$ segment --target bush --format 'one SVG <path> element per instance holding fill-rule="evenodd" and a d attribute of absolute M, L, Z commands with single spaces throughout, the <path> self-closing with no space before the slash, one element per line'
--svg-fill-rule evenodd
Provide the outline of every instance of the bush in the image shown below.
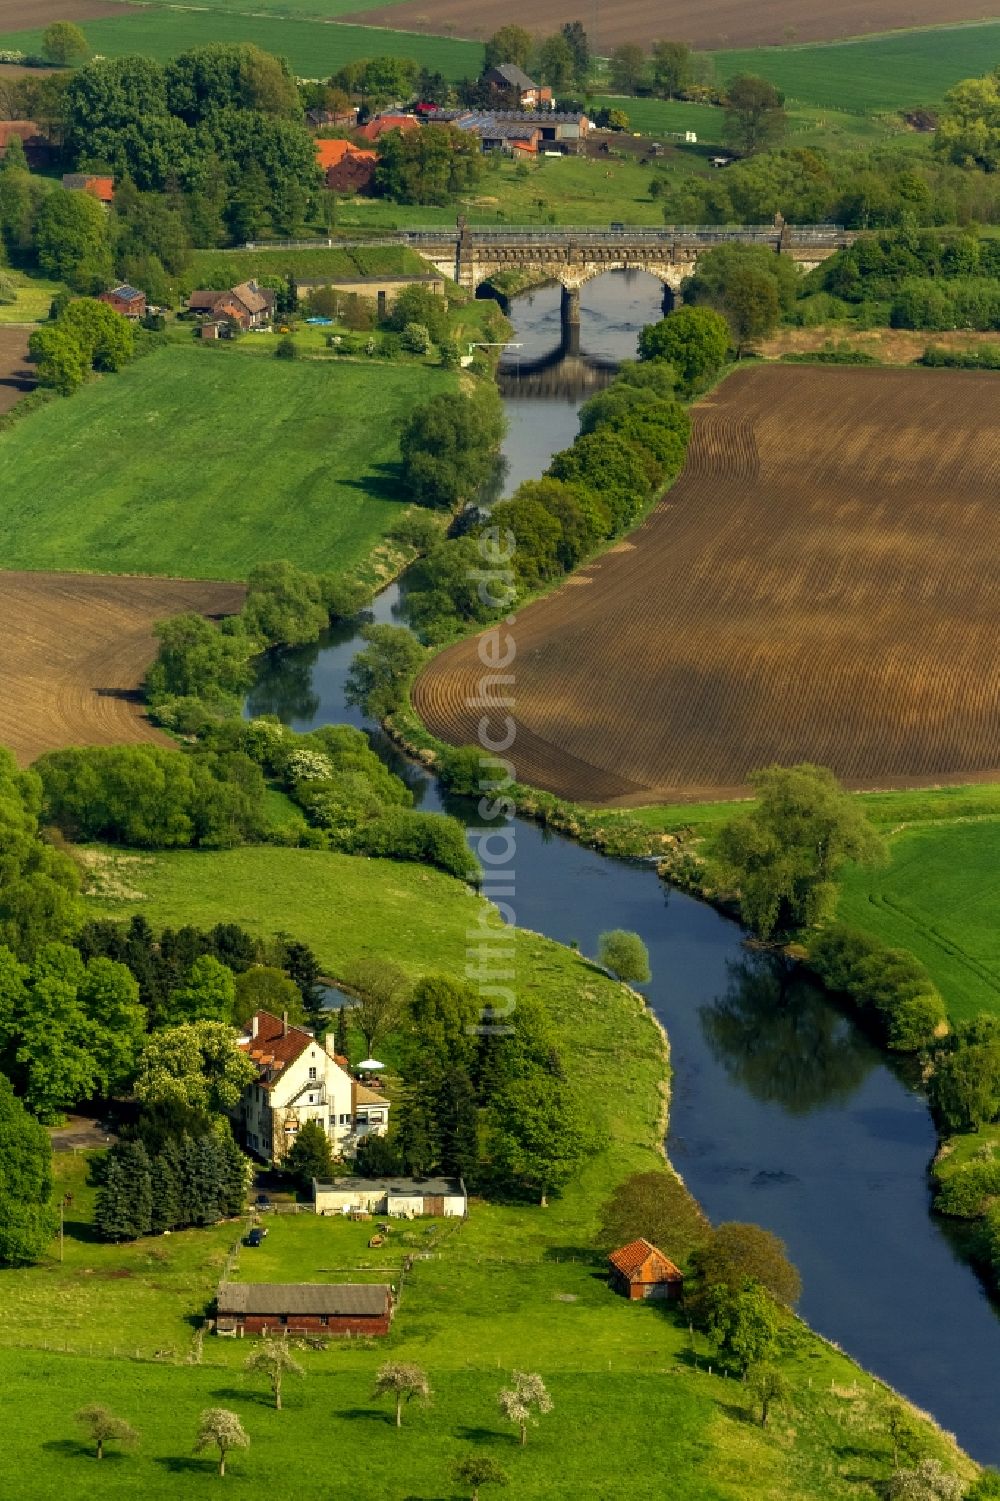
<path fill-rule="evenodd" d="M 729 348 L 730 334 L 727 322 L 718 312 L 706 307 L 682 307 L 659 322 L 643 329 L 639 343 L 640 361 L 663 360 L 671 365 L 684 392 L 691 396 L 707 385 L 723 366 Z"/>
<path fill-rule="evenodd" d="M 638 934 L 623 930 L 612 930 L 601 934 L 599 946 L 599 964 L 625 982 L 645 983 L 651 978 L 648 951 Z"/>
<path fill-rule="evenodd" d="M 925 967 L 908 951 L 891 949 L 873 936 L 836 924 L 823 931 L 810 945 L 809 963 L 830 990 L 850 996 L 862 1010 L 874 1018 L 890 1048 L 900 1051 L 916 1051 L 931 1044 L 946 1022 L 944 1003 Z"/>
<path fill-rule="evenodd" d="M 430 333 L 425 325 L 414 322 L 406 324 L 400 335 L 399 341 L 402 349 L 407 352 L 417 354 L 425 354 L 429 351 L 432 342 Z"/>
<path fill-rule="evenodd" d="M 472 498 L 489 476 L 504 429 L 504 418 L 497 391 L 490 387 L 482 389 L 475 397 L 448 393 L 437 396 L 415 409 L 403 425 L 400 442 L 403 484 L 413 500 L 424 506 L 454 509 L 461 500 Z"/>
<path fill-rule="evenodd" d="M 933 1207 L 941 1214 L 954 1217 L 972 1219 L 981 1217 L 1000 1194 L 1000 1159 L 989 1159 L 984 1161 L 974 1161 L 953 1171 L 946 1178 L 939 1179 Z"/>
<path fill-rule="evenodd" d="M 274 357 L 283 360 L 293 360 L 297 358 L 299 352 L 294 338 L 289 334 L 280 338 L 274 350 Z"/>

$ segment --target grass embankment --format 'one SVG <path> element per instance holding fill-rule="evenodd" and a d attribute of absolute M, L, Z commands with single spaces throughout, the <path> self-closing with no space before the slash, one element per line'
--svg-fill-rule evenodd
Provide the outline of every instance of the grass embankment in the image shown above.
<path fill-rule="evenodd" d="M 27 417 L 0 444 L 0 486 L 6 498 L 0 525 L 0 551 L 5 567 L 158 574 L 199 578 L 243 578 L 254 563 L 285 557 L 310 569 L 358 570 L 374 584 L 380 576 L 378 546 L 405 508 L 395 479 L 398 422 L 417 400 L 457 386 L 455 374 L 419 365 L 313 363 L 233 358 L 228 350 L 202 347 L 164 349 Z"/>
<path fill-rule="evenodd" d="M 252 1448 L 232 1458 L 225 1489 L 236 1498 L 282 1491 L 293 1468 L 315 1470 L 319 1452 L 334 1456 L 314 1494 L 334 1498 L 362 1491 L 392 1501 L 458 1495 L 448 1473 L 454 1460 L 472 1452 L 493 1453 L 509 1471 L 519 1498 L 660 1495 L 665 1484 L 676 1501 L 751 1501 L 780 1495 L 836 1501 L 884 1479 L 891 1466 L 886 1391 L 796 1322 L 785 1327 L 779 1358 L 795 1395 L 766 1431 L 747 1420 L 745 1391 L 738 1382 L 707 1373 L 707 1346 L 693 1359 L 686 1325 L 662 1307 L 630 1304 L 609 1292 L 592 1245 L 599 1208 L 611 1187 L 631 1171 L 656 1166 L 665 1064 L 661 1037 L 639 1001 L 576 954 L 526 931 L 517 934 L 517 988 L 549 1009 L 567 1076 L 592 1111 L 596 1102 L 608 1120 L 608 1148 L 588 1159 L 572 1188 L 548 1209 L 474 1204 L 468 1223 L 395 1226 L 385 1249 L 367 1249 L 368 1228 L 309 1216 L 272 1218 L 264 1247 L 239 1252 L 238 1279 L 313 1280 L 398 1276 L 403 1253 L 431 1249 L 408 1276 L 390 1339 L 352 1342 L 300 1353 L 308 1379 L 286 1381 L 283 1413 L 273 1412 L 260 1381 L 239 1370 L 250 1344 L 206 1338 L 198 1364 L 192 1322 L 208 1302 L 239 1226 L 185 1232 L 120 1248 L 96 1242 L 90 1229 L 91 1197 L 80 1158 L 61 1157 L 59 1191 L 73 1191 L 64 1262 L 2 1275 L 6 1315 L 0 1337 L 0 1368 L 9 1416 L 4 1460 L 11 1474 L 31 1472 L 33 1498 L 161 1496 L 215 1494 L 218 1483 L 210 1457 L 189 1457 L 197 1413 L 209 1404 L 233 1407 L 252 1436 Z M 315 852 L 271 850 L 153 856 L 128 875 L 146 899 L 92 910 L 142 910 L 152 923 L 234 919 L 265 933 L 283 927 L 312 942 L 333 971 L 370 946 L 416 973 L 429 968 L 463 974 L 469 923 L 480 901 L 458 883 L 430 872 Z M 522 1451 L 498 1418 L 495 1395 L 511 1368 L 526 1365 L 543 1373 L 556 1405 Z M 143 1431 L 138 1453 L 96 1466 L 76 1438 L 71 1413 L 88 1401 L 105 1401 Z M 409 1408 L 399 1434 L 386 1407 L 371 1401 L 374 1370 L 386 1357 L 418 1361 L 430 1374 L 436 1400 L 429 1410 Z M 929 1426 L 925 1445 L 971 1473 Z"/>
<path fill-rule="evenodd" d="M 85 22 L 83 28 L 93 52 L 109 57 L 142 54 L 163 62 L 189 49 L 215 42 L 252 43 L 273 54 L 284 57 L 298 77 L 325 78 L 349 62 L 360 58 L 387 55 L 409 58 L 456 81 L 480 74 L 483 60 L 482 43 L 368 27 L 326 23 L 321 19 L 290 19 L 202 7 L 197 10 L 144 5 L 134 10 L 122 9 L 122 14 Z M 41 50 L 41 28 L 0 34 L 0 48 L 38 54 Z"/>
<path fill-rule="evenodd" d="M 434 273 L 434 268 L 417 253 L 403 245 L 295 249 L 276 247 L 272 249 L 195 250 L 191 257 L 191 266 L 182 279 L 190 287 L 228 288 L 250 278 L 292 276 L 298 279 L 317 281 L 327 276 L 332 281 L 370 276 L 419 276 Z"/>

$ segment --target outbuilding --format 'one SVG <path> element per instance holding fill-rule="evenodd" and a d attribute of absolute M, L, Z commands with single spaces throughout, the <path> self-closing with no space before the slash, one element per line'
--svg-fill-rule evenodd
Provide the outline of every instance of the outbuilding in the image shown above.
<path fill-rule="evenodd" d="M 386 1335 L 389 1331 L 394 1308 L 392 1288 L 387 1284 L 287 1284 L 222 1282 L 218 1288 L 216 1330 L 219 1335 L 241 1336 L 248 1334 L 295 1332 L 324 1336 L 361 1335 Z"/>
<path fill-rule="evenodd" d="M 678 1267 L 647 1239 L 640 1238 L 613 1252 L 609 1257 L 610 1268 L 609 1281 L 614 1289 L 630 1300 L 656 1299 L 677 1300 L 683 1288 L 683 1274 Z"/>
<path fill-rule="evenodd" d="M 369 1179 L 347 1176 L 325 1184 L 314 1180 L 315 1213 L 327 1215 L 349 1214 L 353 1211 L 410 1219 L 422 1216 L 465 1218 L 468 1212 L 467 1192 L 463 1180 L 442 1177 L 418 1179 L 410 1178 L 391 1178 Z"/>

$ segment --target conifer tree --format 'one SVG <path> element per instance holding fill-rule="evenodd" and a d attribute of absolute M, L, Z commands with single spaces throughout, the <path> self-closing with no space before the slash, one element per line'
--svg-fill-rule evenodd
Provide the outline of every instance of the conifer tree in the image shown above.
<path fill-rule="evenodd" d="M 176 1141 L 168 1137 L 152 1161 L 151 1183 L 152 1193 L 151 1226 L 153 1233 L 161 1234 L 165 1231 L 174 1229 L 184 1223 L 181 1155 Z"/>
<path fill-rule="evenodd" d="M 225 1167 L 217 1139 L 209 1134 L 196 1139 L 193 1145 L 193 1168 L 194 1188 L 193 1223 L 200 1225 L 214 1224 L 222 1217 L 225 1188 Z"/>
<path fill-rule="evenodd" d="M 105 1237 L 117 1241 L 135 1239 L 151 1230 L 152 1221 L 152 1191 L 150 1161 L 141 1142 L 120 1142 L 108 1152 L 103 1169 L 103 1180 L 98 1192 L 95 1208 L 95 1223 Z"/>
<path fill-rule="evenodd" d="M 438 1109 L 440 1129 L 440 1166 L 442 1171 L 450 1175 L 466 1178 L 473 1175 L 479 1157 L 478 1134 L 479 1117 L 474 1087 L 467 1071 L 460 1068 L 448 1072 L 441 1083 L 438 1095 Z"/>
<path fill-rule="evenodd" d="M 240 1149 L 227 1126 L 219 1132 L 218 1140 L 222 1178 L 221 1206 L 226 1217 L 236 1217 L 245 1210 L 247 1194 L 252 1178 L 252 1169 L 248 1158 Z"/>
<path fill-rule="evenodd" d="M 342 1057 L 348 1056 L 348 1033 L 346 1007 L 342 1003 L 338 1009 L 335 1034 L 335 1052 Z"/>
<path fill-rule="evenodd" d="M 333 1164 L 330 1142 L 321 1124 L 317 1121 L 309 1120 L 302 1125 L 288 1154 L 285 1165 L 289 1173 L 293 1176 L 300 1188 L 306 1190 L 310 1187 L 314 1178 L 320 1181 L 328 1181 L 332 1173 Z"/>

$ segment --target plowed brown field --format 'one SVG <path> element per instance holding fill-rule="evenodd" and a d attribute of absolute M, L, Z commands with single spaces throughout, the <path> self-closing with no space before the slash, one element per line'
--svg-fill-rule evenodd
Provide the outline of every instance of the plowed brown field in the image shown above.
<path fill-rule="evenodd" d="M 29 329 L 15 326 L 0 327 L 0 414 L 10 410 L 24 394 L 36 384 L 35 372 L 27 363 Z"/>
<path fill-rule="evenodd" d="M 0 0 L 0 32 L 42 28 L 54 21 L 71 21 L 77 23 L 122 14 L 137 8 L 131 5 L 116 3 L 116 0 Z"/>
<path fill-rule="evenodd" d="M 405 0 L 363 10 L 337 20 L 475 39 L 486 39 L 502 24 L 516 23 L 537 34 L 549 34 L 568 22 L 581 19 L 603 55 L 624 42 L 636 42 L 648 46 L 653 38 L 668 36 L 704 50 L 786 44 L 792 37 L 798 43 L 835 40 L 896 29 L 983 20 L 985 12 L 981 0 L 847 0 L 824 6 L 812 0 L 762 0 L 756 5 L 743 0 L 678 0 L 668 8 L 659 0 L 617 0 L 601 6 L 596 25 L 592 24 L 590 6 L 581 6 L 578 0 L 508 0 L 501 11 L 478 0 Z"/>
<path fill-rule="evenodd" d="M 0 743 L 9 747 L 24 765 L 45 751 L 70 745 L 125 743 L 164 739 L 143 716 L 137 690 L 155 651 L 152 623 L 173 614 L 192 610 L 213 615 L 239 610 L 244 592 L 242 585 L 164 579 L 0 572 Z"/>
<path fill-rule="evenodd" d="M 688 464 L 671 492 L 633 536 L 516 618 L 513 758 L 518 779 L 578 800 L 607 805 L 740 794 L 753 768 L 808 759 L 832 767 L 851 787 L 903 786 L 1000 776 L 1000 377 L 976 372 L 785 367 L 748 368 L 735 374 L 697 408 Z M 413 701 L 432 731 L 453 744 L 476 743 L 481 709 L 468 707 L 484 675 L 472 639 L 444 651 L 417 680 Z"/>

